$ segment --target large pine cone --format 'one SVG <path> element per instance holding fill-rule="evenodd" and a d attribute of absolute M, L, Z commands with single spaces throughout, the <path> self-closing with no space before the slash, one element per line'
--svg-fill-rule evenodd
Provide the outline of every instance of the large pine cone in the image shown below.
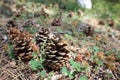
<path fill-rule="evenodd" d="M 42 46 L 44 44 L 46 45 L 44 46 L 46 51 L 45 52 L 45 62 L 46 66 L 53 70 L 60 70 L 60 68 L 66 65 L 68 61 L 69 56 L 68 58 L 69 49 L 68 51 L 66 47 L 67 45 L 62 39 L 58 37 L 50 31 L 51 30 L 47 28 L 45 29 L 46 28 L 41 28 L 39 31 L 39 33 L 36 38 L 36 41 L 39 46 Z"/>
<path fill-rule="evenodd" d="M 21 32 L 17 29 L 13 28 L 9 28 L 8 31 L 8 35 L 9 33 L 10 40 L 13 46 L 13 51 L 15 58 L 18 58 L 16 59 L 20 58 L 22 60 L 30 60 L 32 58 L 32 54 L 33 50 L 32 51 L 32 47 L 31 43 L 32 45 L 31 39 L 31 35 L 29 33 L 25 32 Z"/>

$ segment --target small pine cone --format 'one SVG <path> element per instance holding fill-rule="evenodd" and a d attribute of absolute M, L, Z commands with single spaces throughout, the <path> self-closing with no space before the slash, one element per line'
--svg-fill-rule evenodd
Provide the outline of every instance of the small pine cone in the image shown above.
<path fill-rule="evenodd" d="M 33 20 L 33 19 L 29 19 L 25 21 L 24 20 L 23 27 L 31 27 L 36 25 L 37 24 L 36 21 Z"/>
<path fill-rule="evenodd" d="M 45 48 L 46 52 L 45 57 L 45 63 L 47 66 L 48 67 L 53 70 L 60 70 L 60 68 L 66 65 L 68 61 L 68 56 L 69 50 L 66 48 L 67 44 L 61 40 L 62 39 L 58 37 L 50 31 L 50 29 L 41 28 L 39 31 L 39 33 L 36 38 L 36 41 L 39 46 L 43 46 L 41 45 L 45 44 Z"/>
<path fill-rule="evenodd" d="M 94 32 L 94 28 L 93 28 L 90 26 L 84 30 L 85 35 L 88 36 L 93 36 Z"/>
<path fill-rule="evenodd" d="M 12 19 L 8 21 L 6 25 L 8 27 L 17 27 L 18 26 L 18 22 L 17 24 L 16 20 Z"/>
<path fill-rule="evenodd" d="M 77 13 L 78 16 L 83 16 L 84 14 L 85 13 L 81 10 L 78 10 Z"/>
<path fill-rule="evenodd" d="M 110 27 L 115 27 L 115 23 L 113 19 L 109 19 L 108 18 L 107 23 Z"/>
<path fill-rule="evenodd" d="M 71 10 L 68 15 L 69 18 L 72 18 L 74 14 L 73 10 L 72 12 Z"/>
<path fill-rule="evenodd" d="M 56 18 L 52 21 L 51 25 L 54 26 L 61 26 L 62 22 L 61 24 L 61 18 Z"/>
<path fill-rule="evenodd" d="M 97 24 L 101 25 L 105 25 L 106 23 L 106 21 L 104 20 L 99 20 L 99 23 Z"/>
<path fill-rule="evenodd" d="M 8 20 L 6 24 L 7 28 L 16 28 L 22 31 L 23 29 L 23 27 L 22 27 L 20 22 L 18 22 L 14 19 L 10 19 L 9 22 Z"/>

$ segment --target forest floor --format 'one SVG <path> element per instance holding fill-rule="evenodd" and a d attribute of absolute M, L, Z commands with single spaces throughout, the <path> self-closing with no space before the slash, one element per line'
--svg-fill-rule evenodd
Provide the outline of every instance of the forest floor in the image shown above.
<path fill-rule="evenodd" d="M 97 18 L 86 13 L 82 10 L 74 11 L 67 11 L 63 9 L 60 9 L 57 4 L 44 5 L 39 3 L 29 2 L 22 1 L 12 2 L 13 0 L 8 1 L 1 0 L 0 3 L 0 56 L 0 80 L 120 80 L 120 28 L 119 24 L 116 23 L 113 19 L 109 17 L 105 19 Z M 20 29 L 21 30 L 26 31 L 35 36 L 38 31 L 38 29 L 42 27 L 51 29 L 53 33 L 55 33 L 62 37 L 63 40 L 67 43 L 69 51 L 70 51 L 70 64 L 68 67 L 64 67 L 59 71 L 51 71 L 45 70 L 45 68 L 34 70 L 30 67 L 30 62 L 26 63 L 25 63 L 20 60 L 13 59 L 11 55 L 12 49 L 10 48 L 9 39 L 7 32 L 8 25 L 11 25 L 11 27 L 16 27 Z M 12 22 L 9 21 L 11 20 Z M 34 64 L 33 65 L 36 67 Z"/>

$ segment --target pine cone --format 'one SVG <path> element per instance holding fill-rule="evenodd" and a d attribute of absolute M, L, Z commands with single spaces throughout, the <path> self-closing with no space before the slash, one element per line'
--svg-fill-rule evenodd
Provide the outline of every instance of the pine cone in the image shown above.
<path fill-rule="evenodd" d="M 9 27 L 8 32 L 10 39 L 11 44 L 12 42 L 13 48 L 13 52 L 15 56 L 16 59 L 20 58 L 22 60 L 30 60 L 32 58 L 32 54 L 33 50 L 32 51 L 32 47 L 31 43 L 32 45 L 31 39 L 32 39 L 30 34 L 26 32 L 22 32 L 15 28 L 10 28 Z"/>
<path fill-rule="evenodd" d="M 47 66 L 53 70 L 58 70 L 62 67 L 66 65 L 68 62 L 68 58 L 69 60 L 68 55 L 69 52 L 66 47 L 67 45 L 68 44 L 64 43 L 61 41 L 56 42 L 56 40 L 54 43 L 54 40 L 52 44 L 52 41 L 50 45 L 49 43 L 46 48 L 46 65 L 49 65 Z"/>
<path fill-rule="evenodd" d="M 22 31 L 23 29 L 23 27 L 22 27 L 20 22 L 16 21 L 13 17 L 13 19 L 8 20 L 6 24 L 7 28 L 16 28 Z"/>
<path fill-rule="evenodd" d="M 29 19 L 25 21 L 24 20 L 23 27 L 27 27 L 31 26 L 31 27 L 37 24 L 36 21 L 33 20 L 33 19 Z"/>
<path fill-rule="evenodd" d="M 85 35 L 88 36 L 93 36 L 94 32 L 94 28 L 93 28 L 90 26 L 84 30 Z"/>
<path fill-rule="evenodd" d="M 8 27 L 17 27 L 18 26 L 18 22 L 17 24 L 16 20 L 12 19 L 8 21 L 6 25 Z"/>
<path fill-rule="evenodd" d="M 20 36 L 18 39 L 17 41 L 16 39 L 16 43 L 15 41 L 13 47 L 13 52 L 15 56 L 18 60 L 19 57 L 21 60 L 30 60 L 32 57 L 32 52 L 33 52 L 31 44 L 31 39 L 29 39 L 21 35 Z"/>
<path fill-rule="evenodd" d="M 69 18 L 72 18 L 74 14 L 73 10 L 72 12 L 71 10 L 68 15 Z"/>
<path fill-rule="evenodd" d="M 42 43 L 43 45 L 45 41 L 45 48 L 46 52 L 45 57 L 45 63 L 47 66 L 48 67 L 53 70 L 58 70 L 62 67 L 66 65 L 68 61 L 68 54 L 69 52 L 66 48 L 67 44 L 62 40 L 50 31 L 49 29 L 41 28 L 39 31 L 39 33 L 36 38 L 37 45 L 38 43 L 40 47 L 41 45 L 42 47 Z"/>
<path fill-rule="evenodd" d="M 61 24 L 61 16 L 60 18 L 56 18 L 52 21 L 51 25 L 54 26 L 61 26 L 62 22 Z"/>
<path fill-rule="evenodd" d="M 107 22 L 110 27 L 115 27 L 115 23 L 113 19 L 108 19 Z"/>

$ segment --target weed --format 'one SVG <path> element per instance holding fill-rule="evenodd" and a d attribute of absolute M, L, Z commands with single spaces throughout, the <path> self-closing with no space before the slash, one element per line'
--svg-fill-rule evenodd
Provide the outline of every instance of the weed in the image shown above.
<path fill-rule="evenodd" d="M 43 69 L 40 73 L 41 76 L 45 78 L 47 75 L 46 71 L 44 70 Z"/>
<path fill-rule="evenodd" d="M 76 74 L 85 70 L 87 68 L 81 65 L 80 64 L 80 63 L 73 61 L 75 60 L 70 59 L 69 61 L 71 66 L 73 69 L 73 71 L 68 70 L 66 67 L 63 67 L 62 70 L 61 70 L 64 75 L 69 77 L 70 79 L 74 79 Z"/>
<path fill-rule="evenodd" d="M 79 77 L 79 80 L 88 80 L 87 76 L 85 75 L 83 75 Z"/>
<path fill-rule="evenodd" d="M 10 58 L 13 59 L 15 58 L 15 56 L 13 52 L 13 46 L 9 44 L 8 47 L 7 52 Z"/>
<path fill-rule="evenodd" d="M 93 47 L 94 53 L 98 53 L 99 51 L 99 47 L 97 46 L 95 46 Z"/>
<path fill-rule="evenodd" d="M 43 67 L 40 62 L 35 60 L 31 60 L 30 63 L 30 68 L 31 66 L 32 70 L 36 70 L 44 68 Z"/>
<path fill-rule="evenodd" d="M 34 25 L 33 27 L 31 26 L 25 26 L 25 30 L 32 34 L 37 32 L 39 29 L 37 27 L 36 29 Z"/>

